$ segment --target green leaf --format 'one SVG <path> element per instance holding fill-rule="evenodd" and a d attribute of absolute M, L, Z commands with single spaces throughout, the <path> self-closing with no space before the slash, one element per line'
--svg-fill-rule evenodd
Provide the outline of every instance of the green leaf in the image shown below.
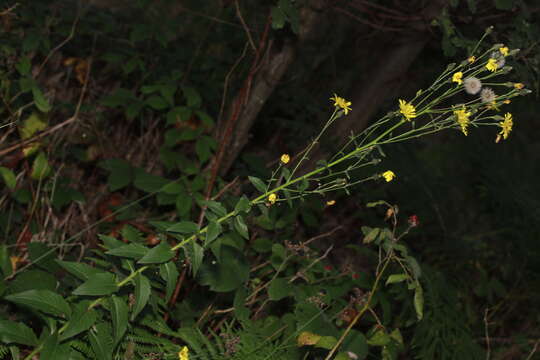
<path fill-rule="evenodd" d="M 0 269 L 5 277 L 7 277 L 11 275 L 13 271 L 9 253 L 8 249 L 6 245 L 2 244 L 1 246 L 0 244 Z"/>
<path fill-rule="evenodd" d="M 207 229 L 205 242 L 204 246 L 206 247 L 219 236 L 222 231 L 222 227 L 221 224 L 216 221 L 210 221 L 208 225 L 208 229 Z"/>
<path fill-rule="evenodd" d="M 31 63 L 30 58 L 26 56 L 22 56 L 20 59 L 19 63 L 15 64 L 15 67 L 19 73 L 19 74 L 23 76 L 30 75 L 31 67 Z"/>
<path fill-rule="evenodd" d="M 55 276 L 47 272 L 37 269 L 32 270 L 26 270 L 18 274 L 14 280 L 9 283 L 9 292 L 13 294 L 14 293 L 21 293 L 30 290 L 48 290 L 53 291 L 57 288 L 58 282 Z"/>
<path fill-rule="evenodd" d="M 16 177 L 13 172 L 9 169 L 5 167 L 0 167 L 0 174 L 6 184 L 10 190 L 14 189 L 16 185 Z"/>
<path fill-rule="evenodd" d="M 89 329 L 95 323 L 97 319 L 97 315 L 96 311 L 92 309 L 88 309 L 89 303 L 88 301 L 83 301 L 85 302 L 78 303 L 74 306 L 74 310 L 72 316 L 65 326 L 65 330 L 60 334 L 60 341 L 63 341 L 83 332 Z"/>
<path fill-rule="evenodd" d="M 81 296 L 85 295 L 88 296 L 99 296 L 112 294 L 118 290 L 118 287 L 116 283 L 114 274 L 110 273 L 104 273 L 102 274 L 97 274 L 88 280 L 73 291 L 73 294 Z"/>
<path fill-rule="evenodd" d="M 43 112 L 44 113 L 48 113 L 52 108 L 48 101 L 47 100 L 44 96 L 41 90 L 37 87 L 33 87 L 32 89 L 33 99 L 34 97 L 34 102 L 39 111 Z"/>
<path fill-rule="evenodd" d="M 275 29 L 281 29 L 285 26 L 286 17 L 282 10 L 279 9 L 279 7 L 275 6 L 271 8 L 272 28 Z"/>
<path fill-rule="evenodd" d="M 208 136 L 201 136 L 197 141 L 195 145 L 195 147 L 196 153 L 201 163 L 205 163 L 210 157 L 212 153 L 212 149 L 216 149 L 217 145 L 214 139 Z"/>
<path fill-rule="evenodd" d="M 192 108 L 199 108 L 201 104 L 202 100 L 201 96 L 197 90 L 191 87 L 187 86 L 182 86 L 182 90 L 187 102 L 187 105 Z"/>
<path fill-rule="evenodd" d="M 158 95 L 153 95 L 146 99 L 145 103 L 152 107 L 153 109 L 158 110 L 163 110 L 169 107 L 168 103 L 166 102 L 164 98 Z"/>
<path fill-rule="evenodd" d="M 284 278 L 275 278 L 270 284 L 268 288 L 268 294 L 270 300 L 277 301 L 282 299 L 290 295 L 292 290 L 292 287 L 288 280 Z"/>
<path fill-rule="evenodd" d="M 221 292 L 227 292 L 235 290 L 244 284 L 248 280 L 250 270 L 243 254 L 235 248 L 225 245 L 221 247 L 220 261 L 214 264 L 210 262 L 204 264 L 200 270 L 200 283 L 203 285 L 209 285 L 212 291 Z"/>
<path fill-rule="evenodd" d="M 204 250 L 197 242 L 193 241 L 191 244 L 192 250 L 190 251 L 191 259 L 192 273 L 194 277 L 195 277 L 199 270 L 202 263 L 203 258 L 204 254 Z"/>
<path fill-rule="evenodd" d="M 160 265 L 160 275 L 162 279 L 166 282 L 166 290 L 165 301 L 168 302 L 173 293 L 174 289 L 175 289 L 179 273 L 175 264 L 173 261 L 171 261 L 164 264 Z"/>
<path fill-rule="evenodd" d="M 223 216 L 227 215 L 227 211 L 225 207 L 219 202 L 215 201 L 201 201 L 201 204 L 208 207 L 208 208 L 218 216 L 221 217 L 225 217 Z"/>
<path fill-rule="evenodd" d="M 378 238 L 381 231 L 381 229 L 379 228 L 374 228 L 369 231 L 369 233 L 364 237 L 363 242 L 364 244 L 368 244 L 372 242 Z"/>
<path fill-rule="evenodd" d="M 251 207 L 251 203 L 249 199 L 244 195 L 239 199 L 239 200 L 235 206 L 234 212 L 237 214 L 244 212 L 246 213 L 250 211 Z"/>
<path fill-rule="evenodd" d="M 386 285 L 394 283 L 396 283 L 404 281 L 408 279 L 408 275 L 406 274 L 393 274 L 389 276 L 386 282 Z"/>
<path fill-rule="evenodd" d="M 24 292 L 10 295 L 5 297 L 6 300 L 22 305 L 27 306 L 33 309 L 57 316 L 68 317 L 71 315 L 71 310 L 68 303 L 58 294 L 49 290 L 29 290 Z"/>
<path fill-rule="evenodd" d="M 69 360 L 70 346 L 66 344 L 64 345 L 60 345 L 57 331 L 48 337 L 43 344 L 42 351 L 41 349 L 39 360 Z"/>
<path fill-rule="evenodd" d="M 111 333 L 110 325 L 106 323 L 100 323 L 93 328 L 93 331 L 90 331 L 89 338 L 92 349 L 95 353 L 96 359 L 103 360 L 111 360 L 113 354 L 114 342 Z"/>
<path fill-rule="evenodd" d="M 151 292 L 151 287 L 149 279 L 143 275 L 139 273 L 135 279 L 135 304 L 132 311 L 131 316 L 131 321 L 133 321 L 146 305 L 149 299 Z"/>
<path fill-rule="evenodd" d="M 22 323 L 19 323 L 7 320 L 0 320 L 0 342 L 5 344 L 14 343 L 26 345 L 31 346 L 37 346 L 38 342 L 37 338 L 33 331 L 29 327 Z"/>
<path fill-rule="evenodd" d="M 130 258 L 138 260 L 144 256 L 149 252 L 149 248 L 139 244 L 135 243 L 131 243 L 126 245 L 109 250 L 105 254 L 113 256 L 124 257 Z"/>
<path fill-rule="evenodd" d="M 367 341 L 368 344 L 374 346 L 383 346 L 388 344 L 391 340 L 390 336 L 383 330 L 385 329 L 376 329 L 369 337 Z"/>
<path fill-rule="evenodd" d="M 250 176 L 248 176 L 249 181 L 253 184 L 253 185 L 259 192 L 264 193 L 266 192 L 266 186 L 262 180 L 256 177 Z"/>
<path fill-rule="evenodd" d="M 128 323 L 128 306 L 126 302 L 120 297 L 112 295 L 110 299 L 110 308 L 113 326 L 114 338 L 114 346 L 119 343 L 125 333 L 127 329 Z"/>
<path fill-rule="evenodd" d="M 237 289 L 233 302 L 234 312 L 235 317 L 241 322 L 248 321 L 250 313 L 249 309 L 245 306 L 247 296 L 247 292 L 245 288 L 241 287 L 241 288 Z"/>
<path fill-rule="evenodd" d="M 148 193 L 152 193 L 160 191 L 163 187 L 171 182 L 171 181 L 156 175 L 149 174 L 137 168 L 135 176 L 134 185 L 138 189 L 144 191 Z"/>
<path fill-rule="evenodd" d="M 29 257 L 32 263 L 36 264 L 40 267 L 50 272 L 53 272 L 61 268 L 55 263 L 56 256 L 56 252 L 45 243 L 41 242 L 32 242 L 28 244 L 28 249 Z"/>
<path fill-rule="evenodd" d="M 100 273 L 104 273 L 104 271 L 88 265 L 84 263 L 64 261 L 60 260 L 55 260 L 57 264 L 70 273 L 81 280 L 85 281 L 88 280 L 95 275 Z"/>
<path fill-rule="evenodd" d="M 170 245 L 167 242 L 163 241 L 156 246 L 150 249 L 144 257 L 137 262 L 143 264 L 148 264 L 163 263 L 168 261 L 173 258 L 175 254 L 172 250 Z"/>
<path fill-rule="evenodd" d="M 135 173 L 134 169 L 130 163 L 124 160 L 120 159 L 108 159 L 99 163 L 99 166 L 109 171 L 110 171 L 107 181 L 108 186 L 111 191 L 116 191 L 125 187 L 131 183 L 134 179 Z"/>
<path fill-rule="evenodd" d="M 242 216 L 240 215 L 239 215 L 235 217 L 234 222 L 234 227 L 239 234 L 246 239 L 249 240 L 248 228 Z"/>
<path fill-rule="evenodd" d="M 499 10 L 512 10 L 512 9 L 514 6 L 514 0 L 495 0 L 495 7 Z"/>
<path fill-rule="evenodd" d="M 39 153 L 34 160 L 32 167 L 31 178 L 35 180 L 42 180 L 46 178 L 51 172 L 51 168 L 48 162 L 47 157 L 44 152 L 39 152 Z"/>
<path fill-rule="evenodd" d="M 421 274 L 421 268 L 420 266 L 414 257 L 410 256 L 405 256 L 405 260 L 409 266 L 412 270 L 415 278 L 416 279 L 420 278 Z"/>
<path fill-rule="evenodd" d="M 167 229 L 167 232 L 175 233 L 188 234 L 193 234 L 198 232 L 199 230 L 198 226 L 196 223 L 188 221 L 183 221 L 175 224 L 171 226 Z"/>
<path fill-rule="evenodd" d="M 418 321 L 422 320 L 423 316 L 423 307 L 424 303 L 423 290 L 419 282 L 417 282 L 417 285 L 415 289 L 414 298 L 414 305 Z"/>

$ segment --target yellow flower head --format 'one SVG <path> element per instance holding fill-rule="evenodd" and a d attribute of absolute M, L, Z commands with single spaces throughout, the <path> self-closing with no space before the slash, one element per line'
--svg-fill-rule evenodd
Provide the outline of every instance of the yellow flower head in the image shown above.
<path fill-rule="evenodd" d="M 499 51 L 503 56 L 508 56 L 509 52 L 509 51 L 508 47 L 501 47 L 500 46 Z"/>
<path fill-rule="evenodd" d="M 381 174 L 381 176 L 387 181 L 385 182 L 389 182 L 393 180 L 396 176 L 394 172 L 390 170 L 388 170 Z"/>
<path fill-rule="evenodd" d="M 400 111 L 406 119 L 408 121 L 409 121 L 417 116 L 416 111 L 413 105 L 405 101 L 400 99 L 399 102 Z"/>
<path fill-rule="evenodd" d="M 496 71 L 498 67 L 497 63 L 497 59 L 491 58 L 490 58 L 485 66 L 487 70 L 492 71 L 490 72 L 494 72 Z"/>
<path fill-rule="evenodd" d="M 519 90 L 524 88 L 524 84 L 522 83 L 515 83 L 513 84 L 514 88 Z"/>
<path fill-rule="evenodd" d="M 187 346 L 185 346 L 178 352 L 178 356 L 179 360 L 189 360 L 189 350 Z"/>
<path fill-rule="evenodd" d="M 290 159 L 290 156 L 287 154 L 283 154 L 280 159 L 283 164 L 285 164 L 289 163 Z"/>
<path fill-rule="evenodd" d="M 509 134 L 512 130 L 513 124 L 512 116 L 511 113 L 506 113 L 504 116 L 504 121 L 500 122 L 499 125 L 501 128 L 499 135 L 502 135 L 503 139 L 507 139 Z"/>
<path fill-rule="evenodd" d="M 274 193 L 273 193 L 268 196 L 268 201 L 270 204 L 274 204 L 277 200 L 278 198 L 276 194 Z"/>
<path fill-rule="evenodd" d="M 334 101 L 334 106 L 337 108 L 341 108 L 344 112 L 345 115 L 347 115 L 349 111 L 351 111 L 350 105 L 352 104 L 351 102 L 347 101 L 343 98 L 339 97 L 335 94 L 333 95 L 335 96 L 329 99 Z"/>
<path fill-rule="evenodd" d="M 469 117 L 471 113 L 466 111 L 466 108 L 463 106 L 462 108 L 458 110 L 454 110 L 454 114 L 458 123 L 459 124 L 464 135 L 467 136 L 468 132 L 467 128 L 469 124 Z"/>
<path fill-rule="evenodd" d="M 455 82 L 456 82 L 460 85 L 461 85 L 463 81 L 462 80 L 463 73 L 461 72 L 457 72 L 453 74 L 452 81 Z"/>
<path fill-rule="evenodd" d="M 326 204 L 327 206 L 331 206 L 335 205 L 336 201 L 334 200 L 330 200 L 326 202 Z"/>
<path fill-rule="evenodd" d="M 474 56 L 470 56 L 467 60 L 470 64 L 474 63 L 476 61 L 476 57 L 473 55 Z"/>

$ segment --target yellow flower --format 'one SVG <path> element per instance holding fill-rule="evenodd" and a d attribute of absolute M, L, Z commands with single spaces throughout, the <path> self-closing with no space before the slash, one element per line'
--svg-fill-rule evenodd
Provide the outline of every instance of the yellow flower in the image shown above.
<path fill-rule="evenodd" d="M 335 205 L 336 201 L 334 200 L 330 200 L 326 202 L 326 204 L 327 206 L 331 206 Z"/>
<path fill-rule="evenodd" d="M 178 356 L 179 360 L 189 360 L 189 350 L 187 346 L 185 346 L 178 352 Z"/>
<path fill-rule="evenodd" d="M 511 100 L 507 99 L 502 102 L 505 104 L 510 104 L 511 102 Z"/>
<path fill-rule="evenodd" d="M 406 119 L 408 121 L 412 120 L 411 119 L 416 117 L 416 111 L 413 105 L 405 101 L 400 99 L 399 102 L 400 111 Z"/>
<path fill-rule="evenodd" d="M 287 164 L 290 160 L 290 156 L 287 154 L 283 154 L 280 159 L 283 164 Z"/>
<path fill-rule="evenodd" d="M 498 66 L 497 65 L 497 59 L 491 58 L 490 58 L 485 66 L 487 70 L 491 71 L 492 72 L 496 71 Z"/>
<path fill-rule="evenodd" d="M 387 181 L 385 182 L 389 182 L 393 180 L 396 176 L 394 172 L 390 170 L 388 170 L 381 174 L 381 176 Z"/>
<path fill-rule="evenodd" d="M 333 95 L 335 96 L 329 99 L 334 101 L 334 105 L 336 108 L 340 108 L 343 109 L 345 115 L 347 115 L 349 111 L 353 110 L 349 107 L 352 103 L 347 101 L 343 98 L 339 97 L 335 94 Z"/>
<path fill-rule="evenodd" d="M 469 116 L 472 114 L 469 112 L 467 112 L 465 107 L 462 107 L 462 108 L 458 110 L 454 110 L 454 115 L 456 116 L 458 124 L 459 124 L 464 135 L 467 136 L 468 132 L 467 128 L 469 124 Z"/>
<path fill-rule="evenodd" d="M 270 204 L 274 204 L 277 200 L 278 198 L 276 194 L 274 193 L 273 193 L 268 196 L 268 201 Z"/>
<path fill-rule="evenodd" d="M 463 73 L 461 72 L 457 72 L 453 74 L 452 81 L 455 82 L 456 82 L 460 85 L 461 85 L 463 81 L 462 80 Z"/>
<path fill-rule="evenodd" d="M 513 84 L 514 88 L 519 90 L 524 88 L 524 84 L 522 83 L 515 83 Z"/>
<path fill-rule="evenodd" d="M 504 56 L 508 56 L 509 52 L 509 51 L 508 47 L 500 47 L 499 49 L 500 53 Z"/>
<path fill-rule="evenodd" d="M 476 61 L 476 57 L 473 55 L 474 56 L 470 56 L 467 60 L 470 64 L 474 63 Z"/>
<path fill-rule="evenodd" d="M 503 139 L 507 139 L 509 134 L 512 130 L 513 122 L 511 113 L 506 113 L 504 116 L 504 121 L 500 122 L 499 125 L 502 128 L 500 133 L 498 135 L 502 135 Z"/>

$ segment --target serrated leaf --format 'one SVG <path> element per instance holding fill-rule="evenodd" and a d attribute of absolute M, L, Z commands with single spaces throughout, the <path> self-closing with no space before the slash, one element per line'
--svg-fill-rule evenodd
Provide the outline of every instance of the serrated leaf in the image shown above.
<path fill-rule="evenodd" d="M 246 239 L 249 240 L 249 237 L 248 228 L 242 216 L 240 215 L 239 215 L 235 217 L 234 222 L 234 227 L 239 234 Z"/>
<path fill-rule="evenodd" d="M 408 279 L 408 275 L 406 274 L 393 274 L 389 276 L 386 282 L 386 285 L 394 283 L 398 283 L 404 281 Z"/>
<path fill-rule="evenodd" d="M 282 299 L 290 295 L 292 290 L 292 287 L 288 280 L 284 278 L 276 278 L 272 280 L 268 288 L 268 294 L 270 300 L 277 301 Z"/>
<path fill-rule="evenodd" d="M 123 246 L 108 250 L 105 254 L 113 256 L 124 257 L 130 258 L 138 260 L 144 256 L 149 252 L 149 248 L 139 244 L 135 243 L 131 243 Z"/>
<path fill-rule="evenodd" d="M 211 221 L 208 225 L 207 232 L 206 231 L 205 247 L 206 247 L 219 236 L 222 231 L 222 227 L 221 224 L 215 221 Z"/>
<path fill-rule="evenodd" d="M 240 198 L 235 206 L 234 212 L 237 214 L 244 212 L 246 213 L 250 211 L 251 207 L 251 203 L 249 199 L 244 195 Z"/>
<path fill-rule="evenodd" d="M 422 320 L 423 316 L 423 307 L 424 303 L 423 290 L 420 284 L 417 281 L 417 285 L 415 289 L 414 298 L 414 305 L 418 321 Z"/>
<path fill-rule="evenodd" d="M 135 304 L 132 311 L 131 316 L 131 321 L 133 321 L 146 305 L 149 299 L 151 292 L 151 287 L 150 282 L 147 277 L 141 274 L 138 274 L 135 279 Z"/>
<path fill-rule="evenodd" d="M 0 342 L 5 344 L 14 343 L 26 345 L 31 346 L 37 346 L 38 340 L 31 328 L 22 323 L 19 323 L 7 320 L 0 320 Z"/>
<path fill-rule="evenodd" d="M 119 343 L 125 333 L 127 329 L 128 323 L 128 306 L 126 302 L 120 297 L 112 295 L 110 299 L 110 308 L 113 327 L 114 346 Z"/>
<path fill-rule="evenodd" d="M 0 167 L 0 174 L 6 184 L 10 190 L 14 189 L 16 185 L 16 177 L 14 173 L 9 169 L 5 167 Z"/>
<path fill-rule="evenodd" d="M 83 332 L 89 329 L 94 324 L 97 319 L 97 315 L 96 311 L 92 309 L 88 309 L 89 302 L 84 301 L 75 305 L 72 317 L 70 319 L 66 325 L 65 329 L 60 335 L 60 341 L 63 341 Z"/>
<path fill-rule="evenodd" d="M 187 221 L 181 221 L 167 228 L 167 232 L 175 233 L 188 234 L 193 234 L 198 232 L 199 228 L 197 224 L 193 222 Z"/>
<path fill-rule="evenodd" d="M 73 291 L 73 294 L 81 296 L 85 295 L 88 296 L 96 296 L 109 295 L 117 291 L 118 287 L 115 280 L 115 276 L 111 273 L 104 273 L 102 274 L 97 274 L 88 280 Z"/>
<path fill-rule="evenodd" d="M 104 271 L 90 266 L 84 263 L 64 261 L 60 260 L 55 260 L 57 264 L 58 264 L 67 271 L 76 277 L 84 281 L 88 280 L 93 276 L 99 273 L 104 273 Z"/>
<path fill-rule="evenodd" d="M 144 257 L 139 260 L 138 263 L 143 264 L 150 264 L 163 263 L 168 261 L 173 258 L 175 254 L 172 250 L 170 245 L 166 242 L 162 241 L 161 243 L 154 247 L 149 250 Z"/>
<path fill-rule="evenodd" d="M 10 295 L 5 297 L 6 300 L 22 305 L 27 306 L 33 309 L 57 316 L 68 317 L 71 315 L 71 310 L 68 303 L 58 294 L 52 291 L 43 289 L 41 290 L 30 290 L 20 293 Z"/>
<path fill-rule="evenodd" d="M 266 186 L 264 182 L 259 178 L 251 176 L 248 176 L 249 181 L 253 184 L 253 185 L 259 192 L 264 193 L 266 192 Z"/>
<path fill-rule="evenodd" d="M 160 265 L 160 275 L 162 279 L 166 282 L 166 291 L 165 300 L 167 303 L 170 299 L 176 286 L 177 281 L 179 273 L 175 264 L 173 261 Z"/>

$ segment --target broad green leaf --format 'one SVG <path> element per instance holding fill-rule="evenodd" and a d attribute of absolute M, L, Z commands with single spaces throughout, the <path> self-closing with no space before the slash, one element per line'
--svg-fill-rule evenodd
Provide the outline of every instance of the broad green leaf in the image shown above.
<path fill-rule="evenodd" d="M 32 242 L 28 244 L 28 249 L 29 257 L 32 263 L 37 265 L 47 271 L 52 272 L 61 269 L 55 261 L 56 257 L 56 251 L 45 243 L 41 242 Z"/>
<path fill-rule="evenodd" d="M 32 270 L 26 270 L 18 274 L 17 275 L 14 280 L 9 283 L 9 292 L 13 294 L 14 293 L 20 293 L 24 292 L 28 290 L 48 290 L 53 291 L 57 288 L 58 282 L 55 276 L 47 272 L 37 269 Z"/>
<path fill-rule="evenodd" d="M 7 320 L 0 320 L 0 342 L 6 344 L 13 343 L 22 344 L 30 346 L 36 346 L 38 342 L 37 338 L 31 328 L 22 323 L 19 323 Z"/>
<path fill-rule="evenodd" d="M 156 110 L 163 110 L 169 107 L 169 106 L 167 102 L 162 96 L 156 95 L 152 95 L 146 99 L 145 102 L 147 104 L 151 107 Z"/>
<path fill-rule="evenodd" d="M 93 328 L 93 331 L 90 331 L 89 338 L 92 349 L 96 355 L 96 359 L 103 360 L 111 360 L 113 355 L 114 343 L 111 332 L 110 325 L 106 323 L 100 323 Z"/>
<path fill-rule="evenodd" d="M 216 263 L 208 262 L 201 266 L 200 273 L 200 283 L 203 285 L 209 285 L 212 291 L 221 292 L 227 292 L 235 290 L 244 284 L 249 279 L 249 266 L 243 254 L 235 248 L 225 245 L 221 247 L 221 252 L 220 261 Z"/>
<path fill-rule="evenodd" d="M 16 185 L 16 177 L 14 173 L 9 169 L 5 167 L 0 167 L 0 174 L 6 184 L 10 190 L 14 189 Z"/>
<path fill-rule="evenodd" d="M 292 291 L 292 287 L 288 280 L 284 278 L 276 278 L 272 280 L 268 288 L 269 299 L 275 301 L 280 300 L 290 295 Z"/>
<path fill-rule="evenodd" d="M 115 248 L 105 252 L 105 254 L 113 256 L 132 258 L 137 260 L 141 258 L 149 252 L 149 248 L 139 244 L 135 243 L 130 243 L 130 244 Z"/>
<path fill-rule="evenodd" d="M 177 281 L 179 273 L 175 264 L 173 261 L 171 261 L 164 264 L 160 265 L 160 275 L 162 279 L 166 282 L 166 293 L 165 300 L 167 303 L 170 299 L 176 286 Z"/>
<path fill-rule="evenodd" d="M 251 203 L 249 199 L 244 195 L 239 199 L 239 200 L 235 206 L 234 212 L 237 214 L 241 213 L 242 212 L 249 212 L 249 211 L 251 207 Z"/>
<path fill-rule="evenodd" d="M 124 160 L 120 159 L 107 159 L 99 163 L 99 166 L 109 171 L 110 171 L 107 181 L 108 186 L 111 191 L 115 191 L 123 188 L 130 184 L 134 179 L 135 173 L 134 169 L 130 163 Z"/>
<path fill-rule="evenodd" d="M 199 231 L 198 225 L 196 223 L 188 221 L 182 221 L 170 226 L 167 230 L 167 232 L 175 233 L 188 234 L 193 234 Z"/>
<path fill-rule="evenodd" d="M 249 240 L 248 228 L 244 221 L 243 216 L 239 215 L 235 217 L 234 222 L 234 227 L 239 234 L 246 239 Z"/>
<path fill-rule="evenodd" d="M 73 291 L 73 294 L 81 296 L 85 295 L 88 296 L 99 296 L 112 294 L 118 290 L 118 287 L 116 283 L 114 274 L 110 273 L 104 273 L 102 274 L 97 274 L 88 280 Z"/>
<path fill-rule="evenodd" d="M 34 97 L 34 102 L 39 111 L 40 111 L 44 113 L 48 113 L 52 108 L 40 89 L 37 87 L 33 87 L 32 89 L 33 99 Z"/>
<path fill-rule="evenodd" d="M 221 217 L 227 215 L 227 211 L 223 205 L 219 202 L 215 201 L 201 201 L 201 204 L 208 207 L 208 208 L 218 216 Z"/>
<path fill-rule="evenodd" d="M 221 224 L 216 221 L 210 221 L 206 234 L 205 244 L 204 245 L 205 247 L 212 243 L 219 235 L 222 231 L 222 228 Z"/>
<path fill-rule="evenodd" d="M 47 338 L 43 344 L 42 351 L 41 349 L 39 360 L 69 360 L 70 346 L 68 345 L 62 345 L 59 343 L 58 334 L 55 332 Z"/>
<path fill-rule="evenodd" d="M 262 180 L 256 177 L 250 176 L 249 175 L 248 179 L 259 192 L 264 193 L 266 192 L 266 186 Z"/>
<path fill-rule="evenodd" d="M 114 346 L 120 342 L 125 333 L 127 329 L 128 323 L 128 306 L 126 302 L 120 297 L 112 295 L 110 299 L 110 308 L 113 326 L 114 340 Z"/>
<path fill-rule="evenodd" d="M 386 282 L 386 285 L 394 283 L 396 283 L 404 281 L 408 279 L 408 275 L 406 274 L 393 274 L 389 276 Z"/>
<path fill-rule="evenodd" d="M 234 302 L 233 300 L 234 313 L 235 317 L 241 322 L 248 321 L 250 313 L 249 309 L 245 306 L 247 294 L 246 288 L 240 287 L 235 293 Z"/>
<path fill-rule="evenodd" d="M 113 237 L 101 234 L 98 234 L 98 238 L 102 241 L 105 248 L 110 250 L 124 246 L 126 244 L 121 241 Z"/>
<path fill-rule="evenodd" d="M 163 187 L 171 182 L 171 181 L 159 176 L 146 173 L 146 172 L 140 169 L 135 169 L 135 179 L 133 183 L 136 188 L 140 190 L 144 191 L 148 193 L 152 193 L 160 191 Z"/>
<path fill-rule="evenodd" d="M 68 261 L 56 260 L 57 265 L 58 264 L 67 271 L 79 279 L 84 281 L 88 280 L 93 276 L 99 273 L 103 273 L 104 271 L 80 262 L 72 262 Z"/>
<path fill-rule="evenodd" d="M 47 157 L 44 152 L 40 152 L 36 157 L 33 162 L 31 176 L 32 179 L 37 180 L 41 180 L 45 178 L 50 174 L 51 170 L 51 168 L 47 159 Z"/>
<path fill-rule="evenodd" d="M 27 306 L 33 309 L 57 316 L 68 317 L 71 315 L 71 310 L 68 303 L 58 294 L 49 290 L 29 290 L 24 292 L 10 295 L 5 297 L 6 300 L 22 305 Z"/>
<path fill-rule="evenodd" d="M 417 281 L 417 285 L 415 289 L 414 298 L 414 305 L 418 321 L 422 320 L 423 316 L 423 309 L 424 303 L 423 290 L 420 284 Z"/>
<path fill-rule="evenodd" d="M 391 340 L 390 336 L 386 333 L 384 329 L 377 328 L 370 336 L 369 335 L 367 342 L 369 345 L 376 346 L 383 346 L 388 344 Z"/>
<path fill-rule="evenodd" d="M 150 282 L 147 277 L 141 274 L 138 274 L 135 279 L 135 304 L 132 311 L 131 316 L 131 321 L 133 321 L 146 305 L 149 299 L 151 292 L 151 287 Z"/>
<path fill-rule="evenodd" d="M 60 335 L 60 341 L 63 341 L 83 332 L 87 330 L 92 326 L 93 326 L 97 319 L 97 315 L 96 311 L 92 309 L 88 309 L 89 302 L 87 301 L 75 304 L 72 316 L 69 321 L 68 321 L 64 330 Z"/>
<path fill-rule="evenodd" d="M 156 246 L 150 249 L 145 256 L 138 261 L 138 263 L 143 264 L 148 264 L 163 263 L 169 261 L 176 254 L 172 250 L 170 245 L 167 242 L 163 241 Z"/>

